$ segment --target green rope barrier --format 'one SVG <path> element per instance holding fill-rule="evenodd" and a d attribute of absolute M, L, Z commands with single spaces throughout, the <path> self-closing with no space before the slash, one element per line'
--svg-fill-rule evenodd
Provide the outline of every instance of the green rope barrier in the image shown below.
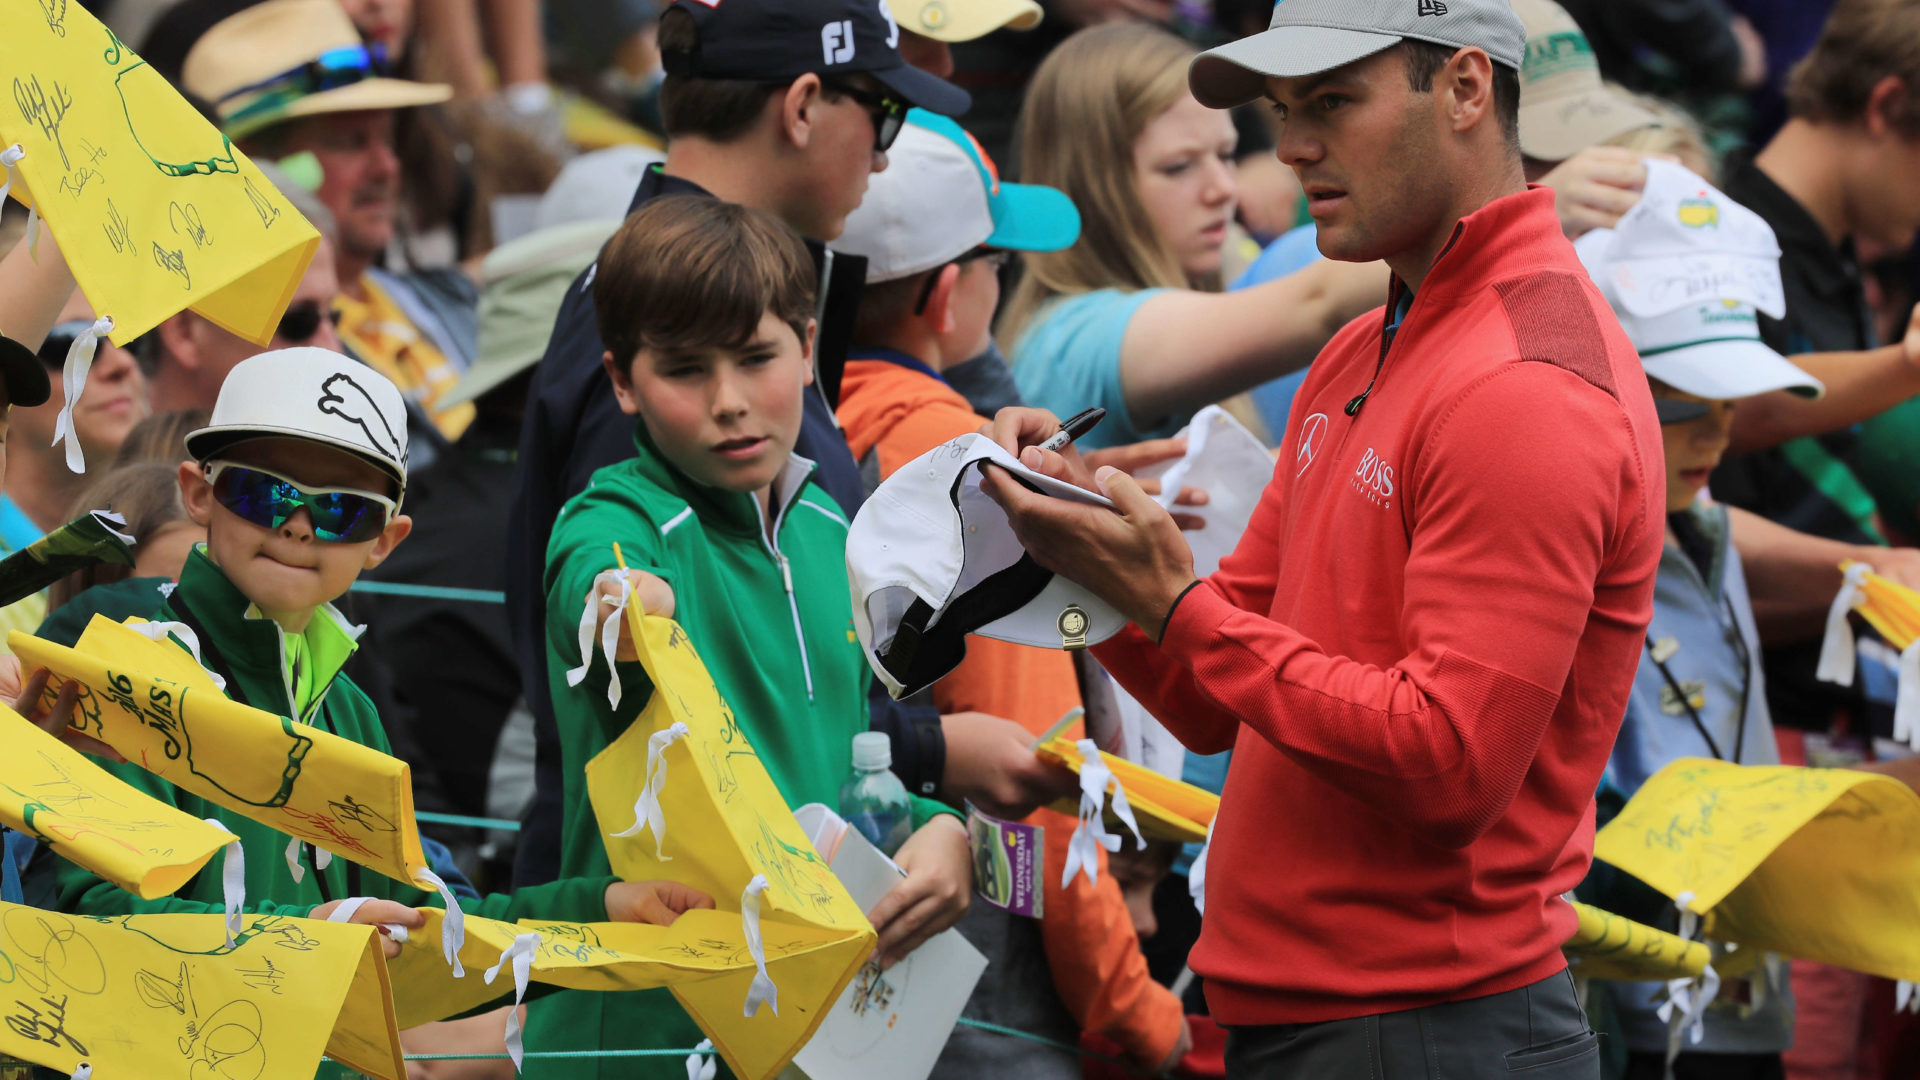
<path fill-rule="evenodd" d="M 414 815 L 419 823 L 479 828 L 503 831 L 519 831 L 522 825 L 518 820 L 492 818 L 419 811 Z"/>
<path fill-rule="evenodd" d="M 351 592 L 373 595 L 384 595 L 430 599 L 455 600 L 497 604 L 505 604 L 505 593 L 501 591 L 361 580 L 351 586 Z"/>

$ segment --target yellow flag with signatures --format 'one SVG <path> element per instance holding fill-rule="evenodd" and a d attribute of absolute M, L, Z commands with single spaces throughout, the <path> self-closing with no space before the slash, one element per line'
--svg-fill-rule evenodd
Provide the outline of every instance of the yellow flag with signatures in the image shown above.
<path fill-rule="evenodd" d="M 1219 806 L 1220 796 L 1101 750 L 1101 758 L 1121 786 L 1146 839 L 1188 843 L 1204 843 Z M 1056 736 L 1039 746 L 1035 752 L 1040 758 L 1079 773 L 1083 758 L 1074 740 Z M 1077 812 L 1079 802 L 1067 799 L 1054 807 L 1070 815 Z"/>
<path fill-rule="evenodd" d="M 428 868 L 414 816 L 409 765 L 349 739 L 229 700 L 187 651 L 170 642 L 155 642 L 133 628 L 96 615 L 73 649 L 14 631 L 8 642 L 26 670 L 50 668 L 48 701 L 62 679 L 81 685 L 72 726 L 114 748 L 128 760 L 209 801 L 399 881 L 426 888 L 421 875 Z"/>
<path fill-rule="evenodd" d="M 145 900 L 170 895 L 191 878 L 232 839 L 229 834 L 133 788 L 10 709 L 0 705 L 0 739 L 9 748 L 0 757 L 0 824 L 34 838 L 56 853 Z"/>
<path fill-rule="evenodd" d="M 75 0 L 22 0 L 0 7 L 0 66 L 11 92 L 0 101 L 0 148 L 20 146 L 12 194 L 38 209 L 97 314 L 113 318 L 112 341 L 123 345 L 188 307 L 222 327 L 256 344 L 267 345 L 320 240 L 317 232 L 239 150 L 157 73 Z"/>
<path fill-rule="evenodd" d="M 1705 932 L 1711 938 L 1897 979 L 1920 980 L 1920 795 L 1894 778 L 1855 770 L 1740 765 L 1689 757 L 1670 764 L 1651 777 L 1596 838 L 1595 856 L 1631 874 L 1705 918 Z"/>
<path fill-rule="evenodd" d="M 1703 942 L 1692 941 L 1587 904 L 1573 902 L 1578 919 L 1575 935 L 1562 946 L 1574 973 L 1587 978 L 1627 981 L 1663 981 L 1701 976 L 1710 960 L 1710 948 Z"/>
<path fill-rule="evenodd" d="M 232 936 L 219 914 L 147 914 L 105 918 L 79 917 L 18 905 L 0 904 L 0 1046 L 1 1054 L 68 1073 L 85 1061 L 99 1078 L 136 1077 L 140 1080 L 311 1080 L 324 1054 L 379 1080 L 406 1080 L 386 969 L 375 927 L 248 914 Z"/>
<path fill-rule="evenodd" d="M 672 992 L 743 1080 L 763 1080 L 776 1074 L 806 1043 L 875 948 L 876 932 L 794 818 L 684 630 L 670 618 L 644 617 L 635 603 L 626 612 L 637 650 L 655 691 L 630 728 L 586 765 L 589 794 L 614 873 L 628 880 L 673 879 L 713 896 L 721 914 L 695 912 L 676 923 L 701 929 L 697 947 L 708 956 L 732 958 L 708 978 L 670 983 Z M 777 999 L 756 1006 L 755 981 L 765 977 L 777 988 Z M 764 968 L 752 957 L 756 937 L 763 940 Z"/>

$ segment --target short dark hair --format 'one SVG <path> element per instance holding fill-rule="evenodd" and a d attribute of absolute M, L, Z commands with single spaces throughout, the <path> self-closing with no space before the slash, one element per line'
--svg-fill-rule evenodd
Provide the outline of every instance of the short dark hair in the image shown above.
<path fill-rule="evenodd" d="M 628 370 L 642 348 L 681 353 L 716 348 L 740 348 L 752 339 L 765 313 L 773 313 L 805 340 L 818 288 L 816 268 L 804 242 L 780 220 L 766 212 L 704 196 L 658 197 L 627 218 L 601 252 L 594 278 L 593 295 L 601 339 L 620 367 Z"/>
<path fill-rule="evenodd" d="M 1893 105 L 1889 119 L 1906 136 L 1920 135 L 1920 6 L 1906 0 L 1843 0 L 1835 5 L 1814 48 L 1791 72 L 1785 90 L 1790 116 L 1820 123 L 1843 125 L 1863 120 L 1874 89 L 1888 76 L 1900 78 L 1905 91 Z"/>
<path fill-rule="evenodd" d="M 856 344 L 867 345 L 875 344 L 904 323 L 910 316 L 920 314 L 914 309 L 930 287 L 929 278 L 943 271 L 946 263 L 928 270 L 885 282 L 867 284 L 863 290 L 853 330 L 853 340 Z"/>
<path fill-rule="evenodd" d="M 1431 92 L 1435 75 L 1460 51 L 1455 48 L 1419 40 L 1407 39 L 1399 46 L 1405 58 L 1410 89 L 1421 92 Z M 1517 149 L 1519 142 L 1519 114 L 1521 90 L 1518 70 L 1494 60 L 1492 64 L 1494 108 L 1504 136 L 1509 145 Z"/>
<path fill-rule="evenodd" d="M 660 102 L 663 128 L 668 137 L 694 136 L 720 143 L 732 142 L 749 130 L 764 110 L 768 98 L 787 84 L 735 79 L 719 79 L 668 74 L 662 84 Z M 698 30 L 690 13 L 671 7 L 658 19 L 657 44 L 663 56 L 697 52 L 699 47 Z"/>

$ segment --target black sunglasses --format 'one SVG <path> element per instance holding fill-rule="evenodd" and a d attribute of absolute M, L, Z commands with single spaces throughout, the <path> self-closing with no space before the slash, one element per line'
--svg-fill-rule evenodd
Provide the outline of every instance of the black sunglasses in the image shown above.
<path fill-rule="evenodd" d="M 63 365 L 74 340 L 93 325 L 93 320 L 80 319 L 59 323 L 50 330 L 36 353 L 44 363 L 51 368 L 59 368 Z"/>
<path fill-rule="evenodd" d="M 827 92 L 849 98 L 869 111 L 874 121 L 876 151 L 884 153 L 893 145 L 904 125 L 910 105 L 889 95 L 864 89 L 841 80 L 823 78 L 820 83 Z"/>
<path fill-rule="evenodd" d="M 339 315 L 317 300 L 309 299 L 294 302 L 286 309 L 277 326 L 275 336 L 276 340 L 292 343 L 303 343 L 311 341 L 318 332 L 324 319 L 338 325 Z"/>
<path fill-rule="evenodd" d="M 931 298 L 931 293 L 946 265 L 961 265 L 978 260 L 986 260 L 994 274 L 1000 274 L 1011 260 L 1012 252 L 1005 249 L 978 247 L 930 272 L 917 300 L 913 315 L 922 315 Z"/>

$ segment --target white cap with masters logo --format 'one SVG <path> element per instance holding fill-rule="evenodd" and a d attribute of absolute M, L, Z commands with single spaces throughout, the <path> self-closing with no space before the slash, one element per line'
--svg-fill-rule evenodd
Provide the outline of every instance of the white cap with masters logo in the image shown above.
<path fill-rule="evenodd" d="M 1194 59 L 1189 71 L 1190 90 L 1201 103 L 1214 108 L 1229 108 L 1262 97 L 1267 77 L 1294 78 L 1318 74 L 1364 59 L 1409 39 L 1455 48 L 1482 48 L 1494 62 L 1518 71 L 1523 63 L 1527 37 L 1525 28 L 1507 0 L 1282 0 L 1274 7 L 1269 30 L 1205 52 Z"/>
<path fill-rule="evenodd" d="M 1593 230 L 1575 243 L 1577 252 L 1640 354 L 1647 375 L 1687 394 L 1711 400 L 1732 400 L 1783 389 L 1811 398 L 1824 392 L 1820 382 L 1767 346 L 1760 335 L 1759 314 L 1779 317 L 1785 310 L 1779 267 L 1780 250 L 1771 228 L 1757 215 L 1679 165 L 1650 158 L 1644 199 L 1613 229 Z M 1657 400 L 1663 423 L 1681 422 L 1705 411 L 1692 403 Z"/>

